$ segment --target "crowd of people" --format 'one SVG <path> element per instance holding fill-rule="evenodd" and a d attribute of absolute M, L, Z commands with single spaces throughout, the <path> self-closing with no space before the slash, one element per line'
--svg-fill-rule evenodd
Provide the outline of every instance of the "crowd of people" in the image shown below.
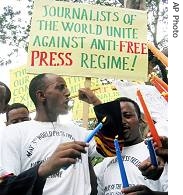
<path fill-rule="evenodd" d="M 96 116 L 100 121 L 100 115 L 106 115 L 108 120 L 104 123 L 102 128 L 89 143 L 83 142 L 90 133 L 90 131 L 83 128 L 70 121 L 67 124 L 57 120 L 59 115 L 67 114 L 69 110 L 70 92 L 64 79 L 58 75 L 49 73 L 36 75 L 31 81 L 29 87 L 29 94 L 36 108 L 36 115 L 34 119 L 30 120 L 28 107 L 19 103 L 8 104 L 11 98 L 11 93 L 8 87 L 4 83 L 0 82 L 0 109 L 1 113 L 6 113 L 6 126 L 1 133 L 0 148 L 0 181 L 0 195 L 9 195 L 13 194 L 26 195 L 41 195 L 62 194 L 73 195 L 77 194 L 84 195 L 110 195 L 114 194 L 141 195 L 159 195 L 168 194 L 168 137 L 161 137 L 162 147 L 159 148 L 155 142 L 154 145 L 158 161 L 158 166 L 152 165 L 149 156 L 148 150 L 140 130 L 141 116 L 141 112 L 138 104 L 129 98 L 125 97 L 121 97 L 113 101 L 107 103 L 102 103 L 100 99 L 88 88 L 79 89 L 79 99 L 93 105 Z M 121 152 L 128 180 L 129 186 L 124 188 L 120 177 L 120 173 L 113 143 L 116 134 L 118 133 Z M 93 167 L 90 161 L 90 157 L 102 157 L 105 159 Z M 106 151 L 109 151 L 114 155 L 110 157 Z"/>

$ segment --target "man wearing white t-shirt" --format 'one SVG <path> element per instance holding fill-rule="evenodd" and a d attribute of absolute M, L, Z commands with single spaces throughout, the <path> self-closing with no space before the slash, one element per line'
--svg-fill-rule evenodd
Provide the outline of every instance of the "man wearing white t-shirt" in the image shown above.
<path fill-rule="evenodd" d="M 141 119 L 141 114 L 140 109 L 137 103 L 131 99 L 124 97 L 116 99 L 119 103 L 118 107 L 114 107 L 116 101 L 106 103 L 99 105 L 94 108 L 97 115 L 108 113 L 111 108 L 116 111 L 118 116 L 121 115 L 121 121 L 119 125 L 121 130 L 118 132 L 120 135 L 120 144 L 122 153 L 121 153 L 129 185 L 130 186 L 136 186 L 143 185 L 145 191 L 142 191 L 142 187 L 138 188 L 136 192 L 134 187 L 133 191 L 134 195 L 144 193 L 144 195 L 153 192 L 152 194 L 167 194 L 168 187 L 167 164 L 165 165 L 163 161 L 161 165 L 162 166 L 158 166 L 159 171 L 158 180 L 146 179 L 148 178 L 144 177 L 139 169 L 142 164 L 149 156 L 149 152 L 142 138 L 139 126 Z M 117 156 L 105 158 L 101 163 L 97 164 L 94 168 L 98 181 L 98 195 L 108 195 L 113 194 L 118 195 L 122 194 L 123 184 L 121 178 L 119 166 Z M 107 133 L 112 132 L 111 128 L 104 127 L 96 136 L 105 143 L 106 150 L 102 152 L 109 151 L 109 148 L 108 148 L 110 140 L 114 140 L 115 135 L 114 132 L 112 133 L 114 137 L 107 137 Z M 104 150 L 104 147 L 99 147 L 100 150 Z M 120 109 L 117 113 L 117 111 L 120 106 Z M 128 194 L 126 189 L 125 194 Z M 99 141 L 98 144 L 102 144 Z M 112 151 L 111 147 L 110 151 Z M 114 143 L 113 146 L 114 149 Z"/>
<path fill-rule="evenodd" d="M 46 161 L 54 151 L 59 144 L 59 153 L 60 159 L 59 170 L 55 169 L 55 173 L 47 178 L 45 186 L 43 190 L 43 195 L 61 194 L 74 195 L 72 194 L 89 195 L 91 192 L 90 175 L 88 165 L 88 156 L 91 156 L 95 146 L 91 144 L 89 146 L 84 141 L 89 132 L 71 122 L 66 124 L 57 123 L 57 118 L 59 114 L 67 114 L 69 108 L 68 103 L 70 94 L 64 79 L 58 75 L 52 74 L 40 74 L 32 79 L 29 88 L 29 94 L 36 107 L 36 115 L 34 120 L 24 122 L 7 127 L 2 144 L 4 149 L 1 154 L 2 165 L 5 169 L 17 174 L 18 174 L 36 165 Z"/>
<path fill-rule="evenodd" d="M 63 163 L 61 160 L 62 156 L 63 158 L 62 150 L 62 146 L 60 150 L 60 145 L 58 145 L 51 155 L 46 161 L 42 162 L 40 162 L 34 166 L 24 171 L 17 175 L 14 175 L 14 172 L 7 171 L 10 169 L 6 169 L 0 165 L 0 195 L 12 195 L 16 194 L 21 195 L 42 195 L 43 188 L 48 177 L 58 172 L 63 165 Z M 4 83 L 0 82 L 0 114 L 3 113 L 12 108 L 11 106 L 8 106 L 9 101 L 11 97 L 11 93 L 9 89 Z M 95 180 L 95 176 L 92 168 L 89 164 L 90 170 L 90 175 L 92 182 L 92 195 L 95 194 L 96 188 Z M 17 120 L 15 121 L 20 122 L 25 119 L 19 112 L 18 116 L 17 113 L 14 112 L 12 113 L 17 115 L 13 118 Z M 6 148 L 2 143 L 5 138 L 3 135 L 1 142 L 0 140 L 0 142 L 2 147 L 1 150 L 0 154 L 5 153 L 6 153 Z M 13 108 L 16 108 L 16 112 L 18 107 L 14 105 L 13 104 Z M 13 120 L 13 121 L 7 123 L 10 124 L 16 122 Z M 14 159 L 14 154 L 12 154 L 11 158 Z M 26 116 L 26 120 L 29 120 L 28 116 L 27 118 Z M 11 130 L 14 127 L 12 126 Z M 26 115 L 28 114 L 27 112 Z M 5 127 L 5 122 L 4 125 Z M 3 126 L 2 124 L 1 127 Z"/>

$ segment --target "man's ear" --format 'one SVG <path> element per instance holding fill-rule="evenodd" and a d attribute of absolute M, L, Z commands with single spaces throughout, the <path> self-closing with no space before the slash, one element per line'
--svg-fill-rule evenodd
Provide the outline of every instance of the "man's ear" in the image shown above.
<path fill-rule="evenodd" d="M 45 102 L 46 101 L 46 97 L 43 91 L 42 90 L 38 90 L 36 94 L 37 98 L 39 101 L 40 102 Z"/>
<path fill-rule="evenodd" d="M 146 120 L 144 118 L 140 118 L 139 121 L 139 123 L 146 124 L 147 124 Z"/>

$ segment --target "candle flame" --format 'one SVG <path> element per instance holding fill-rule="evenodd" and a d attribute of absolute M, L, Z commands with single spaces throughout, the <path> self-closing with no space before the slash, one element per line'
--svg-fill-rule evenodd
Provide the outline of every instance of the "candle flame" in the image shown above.
<path fill-rule="evenodd" d="M 102 119 L 102 123 L 105 123 L 107 118 L 106 116 Z"/>
<path fill-rule="evenodd" d="M 118 135 L 117 136 L 116 134 L 115 139 L 118 139 Z"/>

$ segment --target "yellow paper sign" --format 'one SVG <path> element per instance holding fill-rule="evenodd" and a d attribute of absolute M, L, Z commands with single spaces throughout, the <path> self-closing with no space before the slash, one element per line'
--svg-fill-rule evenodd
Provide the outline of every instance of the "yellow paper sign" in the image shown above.
<path fill-rule="evenodd" d="M 99 86 L 100 88 L 94 92 L 96 95 L 103 103 L 115 100 L 116 98 L 120 97 L 120 93 L 116 90 L 112 84 L 102 85 L 101 83 Z M 83 103 L 80 101 L 79 101 L 77 97 L 75 98 L 74 99 L 74 106 L 72 111 L 73 117 L 76 120 L 81 120 L 83 117 Z M 93 108 L 93 105 L 90 105 L 89 110 L 89 118 L 96 118 Z M 92 86 L 91 88 L 93 88 Z"/>
<path fill-rule="evenodd" d="M 10 87 L 12 94 L 11 99 L 11 103 L 22 103 L 27 106 L 30 112 L 35 111 L 35 107 L 32 101 L 29 96 L 29 84 L 32 79 L 35 75 L 27 74 L 26 70 L 26 66 L 20 66 L 20 67 L 10 70 Z M 71 95 L 71 97 L 73 97 L 74 102 L 74 106 L 72 110 L 74 120 L 81 120 L 83 116 L 83 102 L 78 99 L 78 89 L 84 87 L 85 78 L 83 77 L 69 77 L 65 76 L 62 78 L 64 78 L 70 91 Z M 110 85 L 112 84 L 106 85 L 102 85 L 99 79 L 95 78 L 91 78 L 91 89 L 98 89 L 94 91 L 96 95 L 100 98 L 102 102 L 106 102 L 111 101 L 119 97 L 119 92 L 116 90 L 114 90 L 114 86 Z M 93 111 L 93 107 L 91 106 L 90 105 L 89 114 L 89 118 L 95 118 L 95 115 Z"/>
<path fill-rule="evenodd" d="M 36 109 L 32 101 L 29 96 L 29 84 L 31 80 L 34 76 L 35 75 L 27 74 L 26 70 L 26 66 L 23 66 L 13 69 L 10 70 L 10 82 L 11 98 L 11 102 L 9 103 L 21 103 L 27 106 L 30 112 Z"/>
<path fill-rule="evenodd" d="M 62 75 L 107 78 L 114 78 L 143 81 L 148 80 L 147 73 L 148 61 L 147 54 L 148 50 L 146 45 L 147 41 L 147 15 L 146 11 L 129 9 L 116 7 L 110 7 L 106 6 L 92 5 L 77 3 L 72 3 L 60 1 L 40 0 L 35 0 L 31 28 L 28 55 L 28 72 L 37 74 L 43 72 L 50 72 Z"/>

